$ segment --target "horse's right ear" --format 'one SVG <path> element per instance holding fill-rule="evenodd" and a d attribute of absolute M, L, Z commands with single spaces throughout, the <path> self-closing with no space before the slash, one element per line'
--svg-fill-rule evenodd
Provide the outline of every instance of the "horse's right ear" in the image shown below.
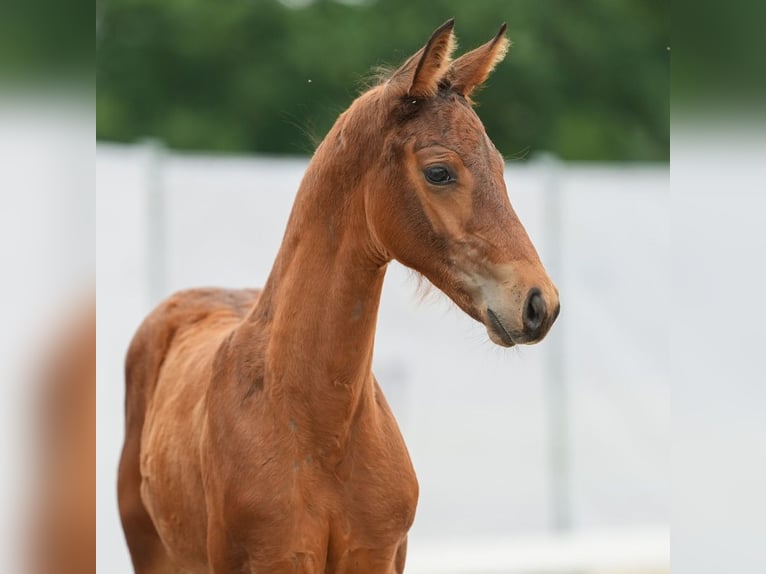
<path fill-rule="evenodd" d="M 468 98 L 475 89 L 483 84 L 496 65 L 504 58 L 511 44 L 505 36 L 507 27 L 504 22 L 494 38 L 485 44 L 461 56 L 451 64 L 450 73 L 450 78 L 452 86 L 455 91 Z"/>
<path fill-rule="evenodd" d="M 453 34 L 454 18 L 451 18 L 434 31 L 426 45 L 412 56 L 391 76 L 389 83 L 402 86 L 406 91 L 406 95 L 414 97 L 429 97 L 435 95 L 438 90 L 438 85 L 449 69 L 452 61 L 451 56 L 456 46 L 456 42 Z"/>

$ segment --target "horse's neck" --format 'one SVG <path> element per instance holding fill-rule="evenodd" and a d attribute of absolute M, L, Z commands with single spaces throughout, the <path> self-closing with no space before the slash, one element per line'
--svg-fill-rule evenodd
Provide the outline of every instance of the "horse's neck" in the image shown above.
<path fill-rule="evenodd" d="M 265 361 L 267 372 L 273 374 L 267 383 L 274 397 L 284 397 L 284 407 L 299 428 L 310 428 L 318 435 L 342 442 L 360 406 L 374 400 L 371 379 L 371 367 L 377 314 L 386 266 L 384 261 L 372 253 L 360 189 L 342 189 L 344 182 L 331 180 L 338 177 L 359 183 L 358 179 L 312 165 L 308 170 L 298 194 L 278 256 L 260 299 L 250 316 L 269 330 Z"/>

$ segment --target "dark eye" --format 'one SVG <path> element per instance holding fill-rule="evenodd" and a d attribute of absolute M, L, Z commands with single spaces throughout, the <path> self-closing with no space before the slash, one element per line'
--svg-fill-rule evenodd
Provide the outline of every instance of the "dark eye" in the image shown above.
<path fill-rule="evenodd" d="M 455 181 L 454 177 L 449 169 L 443 166 L 432 166 L 425 169 L 424 174 L 428 182 L 435 185 L 445 185 Z"/>

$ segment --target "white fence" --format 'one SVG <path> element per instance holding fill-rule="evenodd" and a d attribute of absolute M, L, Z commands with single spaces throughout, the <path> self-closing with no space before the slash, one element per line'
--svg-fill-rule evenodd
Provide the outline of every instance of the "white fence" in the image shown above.
<path fill-rule="evenodd" d="M 375 370 L 396 413 L 418 473 L 422 493 L 410 545 L 408 572 L 667 572 L 669 561 L 669 382 L 664 321 L 670 305 L 666 292 L 668 232 L 666 207 L 669 170 L 664 166 L 564 165 L 548 160 L 508 165 L 506 176 L 511 199 L 561 292 L 562 314 L 548 339 L 540 346 L 505 351 L 488 344 L 484 329 L 443 301 L 419 303 L 408 271 L 395 264 L 386 279 L 376 342 Z M 118 520 L 113 486 L 122 433 L 122 359 L 129 340 L 141 319 L 161 297 L 177 289 L 200 285 L 257 286 L 265 281 L 307 160 L 173 155 L 153 146 L 99 146 L 97 157 L 98 227 L 98 469 L 99 571 L 130 571 Z"/>

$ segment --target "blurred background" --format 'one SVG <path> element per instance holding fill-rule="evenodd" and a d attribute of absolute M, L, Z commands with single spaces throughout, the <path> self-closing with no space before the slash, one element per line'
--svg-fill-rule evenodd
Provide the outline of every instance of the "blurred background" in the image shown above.
<path fill-rule="evenodd" d="M 480 2 L 388 0 L 239 0 L 222 4 L 202 0 L 115 0 L 97 3 L 98 94 L 97 135 L 100 140 L 130 143 L 151 135 L 174 149 L 267 154 L 310 155 L 312 148 L 373 75 L 377 65 L 397 65 L 419 48 L 433 28 L 452 15 L 456 18 L 460 46 L 466 49 L 487 41 L 505 20 L 514 47 L 481 98 L 481 116 L 492 139 L 509 158 L 522 158 L 543 149 L 567 160 L 668 162 L 669 153 L 669 3 L 662 0 L 610 2 L 606 0 L 548 0 L 544 2 L 484 0 Z"/>
<path fill-rule="evenodd" d="M 434 27 L 454 15 L 460 53 L 488 40 L 505 20 L 514 46 L 477 98 L 479 114 L 507 162 L 506 175 L 510 198 L 561 293 L 562 315 L 548 338 L 539 346 L 508 351 L 492 346 L 482 328 L 440 296 L 420 301 L 410 272 L 395 263 L 389 269 L 381 305 L 374 368 L 399 421 L 419 477 L 421 496 L 410 544 L 407 573 L 656 573 L 669 571 L 670 424 L 667 277 L 670 271 L 668 204 L 669 166 L 669 3 L 660 1 L 552 0 L 541 2 L 486 0 L 481 2 L 378 0 L 256 0 L 216 3 L 199 0 L 115 0 L 97 3 L 97 149 L 96 153 L 98 298 L 98 569 L 107 573 L 131 571 L 116 509 L 116 469 L 123 433 L 123 359 L 131 335 L 153 306 L 176 289 L 203 285 L 262 286 L 278 248 L 294 195 L 316 142 L 370 80 L 378 66 L 397 65 L 424 44 Z"/>
<path fill-rule="evenodd" d="M 0 470 L 0 571 L 41 574 L 93 572 L 96 546 L 95 497 L 96 452 L 95 371 L 95 190 L 93 174 L 94 140 L 93 54 L 90 33 L 91 6 L 80 0 L 46 4 L 45 0 L 1 0 L 0 7 L 0 269 Z"/>

